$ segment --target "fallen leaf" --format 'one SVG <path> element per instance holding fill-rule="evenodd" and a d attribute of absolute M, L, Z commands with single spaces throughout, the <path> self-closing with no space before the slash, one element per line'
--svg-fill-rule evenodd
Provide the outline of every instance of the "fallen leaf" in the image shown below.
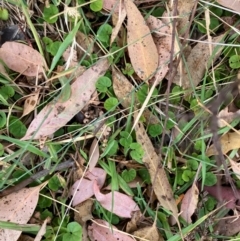
<path fill-rule="evenodd" d="M 133 93 L 134 95 L 134 99 L 136 107 L 137 106 L 139 102 L 135 93 L 134 88 L 134 87 L 124 75 L 119 71 L 115 68 L 113 66 L 112 71 L 113 86 L 114 92 L 122 106 L 127 109 L 131 106 L 132 98 Z M 159 124 L 159 120 L 156 116 L 152 114 L 152 112 L 147 109 L 145 109 L 143 113 L 144 118 L 145 118 L 147 123 L 152 124 Z"/>
<path fill-rule="evenodd" d="M 88 234 L 91 241 L 134 241 L 133 237 L 132 239 L 128 234 L 122 232 L 118 232 L 116 227 L 112 225 L 109 225 L 106 221 L 98 219 L 95 219 L 93 223 L 88 227 Z"/>
<path fill-rule="evenodd" d="M 112 11 L 113 10 L 114 12 L 118 12 L 119 10 L 119 2 L 121 1 L 115 0 L 103 0 L 103 9 L 104 9 L 108 11 Z"/>
<path fill-rule="evenodd" d="M 240 2 L 239 0 L 235 0 L 230 2 L 227 0 L 217 0 L 217 2 L 221 5 L 225 7 L 233 10 L 238 12 L 239 14 L 240 12 Z"/>
<path fill-rule="evenodd" d="M 105 195 L 101 193 L 98 185 L 96 181 L 95 180 L 93 185 L 94 193 L 94 194 L 98 202 L 107 210 L 119 216 L 120 217 L 127 218 L 131 218 L 132 214 L 132 212 L 140 210 L 136 203 L 132 200 L 132 198 L 126 195 L 116 191 L 111 192 Z"/>
<path fill-rule="evenodd" d="M 86 54 L 91 54 L 93 52 L 94 46 L 93 42 L 95 42 L 89 37 L 91 36 L 86 35 L 83 33 L 79 31 L 78 31 L 76 35 L 76 41 L 78 45 L 77 48 L 77 56 L 80 61 Z"/>
<path fill-rule="evenodd" d="M 25 100 L 24 104 L 22 117 L 27 115 L 32 112 L 35 108 L 38 102 L 37 103 L 39 96 L 40 90 L 37 90 L 37 91 L 33 93 Z"/>
<path fill-rule="evenodd" d="M 45 61 L 41 54 L 32 48 L 24 44 L 15 42 L 5 42 L 0 49 L 0 57 L 4 62 L 10 69 L 27 76 L 36 76 L 40 73 L 44 72 L 44 67 L 46 66 Z"/>
<path fill-rule="evenodd" d="M 81 179 L 76 181 L 72 187 L 70 193 L 73 197 L 72 205 L 75 206 L 90 198 L 90 197 L 94 195 L 93 184 L 95 180 L 101 188 L 103 186 L 106 178 L 106 173 L 103 169 L 99 168 L 95 168 L 90 172 L 89 170 L 86 174 L 85 177 Z"/>
<path fill-rule="evenodd" d="M 74 212 L 74 220 L 80 224 L 81 224 L 82 228 L 82 240 L 85 241 L 89 240 L 88 237 L 87 225 L 87 221 L 92 219 L 93 218 L 92 213 L 94 202 L 94 200 L 93 199 L 89 199 L 83 202 L 84 203 L 79 204 L 73 208 L 78 211 L 76 212 Z"/>
<path fill-rule="evenodd" d="M 117 24 L 114 27 L 112 31 L 110 43 L 112 44 L 117 36 L 120 29 L 123 23 L 124 19 L 125 19 L 127 14 L 126 13 L 125 7 L 124 9 L 123 7 L 121 11 L 119 11 L 118 16 Z"/>
<path fill-rule="evenodd" d="M 176 203 L 173 194 L 171 186 L 169 183 L 168 179 L 163 166 L 162 166 L 160 158 L 156 153 L 152 144 L 142 124 L 143 123 L 137 123 L 135 127 L 136 135 L 137 142 L 140 143 L 144 151 L 143 162 L 146 166 L 150 175 L 152 184 L 153 185 L 153 189 L 161 206 L 162 206 L 173 213 L 172 214 L 178 223 L 178 211 Z"/>
<path fill-rule="evenodd" d="M 139 225 L 139 221 L 140 223 L 143 214 L 142 214 L 140 210 L 135 212 L 134 212 L 130 221 L 127 223 L 126 230 L 127 233 L 131 233 L 135 231 L 140 227 L 138 227 Z"/>
<path fill-rule="evenodd" d="M 240 112 L 239 110 L 235 112 L 230 112 L 228 111 L 228 107 L 226 107 L 220 111 L 217 116 L 218 118 L 218 124 L 219 128 L 221 128 L 232 122 L 238 115 L 239 117 Z"/>
<path fill-rule="evenodd" d="M 152 37 L 150 30 L 146 24 L 145 20 L 136 6 L 131 0 L 125 0 L 124 3 L 126 10 L 128 19 L 127 24 L 127 39 L 129 56 L 133 67 L 136 73 L 142 80 L 147 81 L 155 72 L 158 66 L 158 56 L 157 49 Z"/>
<path fill-rule="evenodd" d="M 167 73 L 169 69 L 168 65 L 170 60 L 171 50 L 171 44 L 172 42 L 171 31 L 170 27 L 161 21 L 161 20 L 154 17 L 150 15 L 147 20 L 147 23 L 151 31 L 155 33 L 153 38 L 155 44 L 157 48 L 158 58 L 158 66 L 157 71 L 154 76 L 154 80 L 157 80 L 158 85 L 163 79 Z"/>
<path fill-rule="evenodd" d="M 98 161 L 100 155 L 99 152 L 99 148 L 98 141 L 95 137 L 91 145 L 89 153 L 89 158 L 90 156 L 89 163 L 89 171 L 92 171 L 93 169 L 96 165 Z"/>
<path fill-rule="evenodd" d="M 94 200 L 93 199 L 89 199 L 79 204 L 74 207 L 78 212 L 74 212 L 74 220 L 81 224 L 83 226 L 86 222 L 87 221 L 93 218 L 92 214 L 92 210 L 94 202 Z"/>
<path fill-rule="evenodd" d="M 191 217 L 196 209 L 197 208 L 199 192 L 198 188 L 194 182 L 192 186 L 188 191 L 187 191 L 183 198 L 181 205 L 181 217 L 186 220 L 188 224 L 192 223 L 192 221 Z"/>
<path fill-rule="evenodd" d="M 41 185 L 38 186 L 30 188 L 24 188 L 19 191 L 16 192 L 6 196 L 0 199 L 0 220 L 3 221 L 11 222 L 19 224 L 25 224 L 28 222 L 32 215 L 38 202 L 39 192 L 41 188 Z M 0 229 L 0 241 L 4 241 L 9 240 L 14 241 L 18 239 L 21 234 L 22 231 L 13 230 L 9 229 Z"/>
<path fill-rule="evenodd" d="M 95 84 L 99 77 L 105 73 L 109 66 L 107 59 L 101 59 L 93 66 L 88 69 L 79 77 L 76 80 L 71 86 L 71 94 L 70 98 L 66 101 L 62 103 L 61 100 L 55 100 L 50 103 L 43 108 L 34 120 L 33 120 L 28 128 L 26 135 L 21 140 L 38 139 L 43 136 L 47 136 L 51 135 L 60 128 L 65 125 L 69 121 L 87 104 L 95 90 Z"/>
<path fill-rule="evenodd" d="M 212 63 L 214 63 L 216 59 L 220 56 L 223 46 L 218 45 L 217 43 L 222 42 L 224 38 L 225 34 L 223 34 L 212 39 L 212 42 L 215 43 L 213 49 L 213 55 L 210 55 L 209 48 L 209 44 L 200 42 L 195 46 L 192 49 L 189 55 L 186 60 L 186 64 L 183 66 L 183 70 L 180 77 L 180 73 L 179 73 L 174 77 L 173 82 L 178 85 L 183 87 L 185 89 L 189 89 L 187 88 L 193 89 L 200 83 L 206 71 Z M 182 82 L 180 81 L 183 80 Z"/>
<path fill-rule="evenodd" d="M 219 138 L 221 140 L 219 140 L 220 142 L 223 154 L 225 154 L 232 150 L 240 148 L 240 135 L 238 133 L 234 132 L 229 132 Z M 206 155 L 209 156 L 218 155 L 218 154 L 217 150 L 216 150 L 214 145 L 211 145 L 207 150 Z"/>
<path fill-rule="evenodd" d="M 178 12 L 178 19 L 177 26 L 178 34 L 179 36 L 183 36 L 185 32 L 189 27 L 189 21 L 195 1 L 189 0 L 178 0 L 177 8 Z"/>
<path fill-rule="evenodd" d="M 46 232 L 46 228 L 48 220 L 49 219 L 45 219 L 42 225 L 35 238 L 34 241 L 41 241 L 43 236 L 43 234 L 44 236 Z"/>
<path fill-rule="evenodd" d="M 137 237 L 141 240 L 141 239 L 155 241 L 164 241 L 163 237 L 162 237 L 157 228 L 156 225 L 152 224 L 154 225 L 150 227 L 145 227 L 138 230 L 133 233 L 133 235 Z"/>

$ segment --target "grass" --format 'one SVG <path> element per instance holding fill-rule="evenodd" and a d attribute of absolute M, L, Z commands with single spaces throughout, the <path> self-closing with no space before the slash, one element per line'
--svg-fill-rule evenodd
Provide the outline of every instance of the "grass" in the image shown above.
<path fill-rule="evenodd" d="M 214 157 L 207 156 L 207 150 L 212 143 L 211 114 L 211 104 L 215 103 L 223 88 L 231 85 L 239 67 L 239 34 L 235 27 L 240 22 L 238 16 L 216 4 L 209 5 L 199 1 L 189 31 L 189 37 L 180 36 L 176 33 L 179 43 L 184 38 L 191 47 L 195 47 L 198 41 L 203 41 L 208 47 L 210 38 L 226 32 L 225 43 L 219 46 L 221 53 L 215 61 L 216 48 L 209 57 L 210 66 L 205 72 L 197 86 L 192 82 L 189 89 L 185 89 L 173 82 L 169 93 L 165 92 L 169 82 L 165 79 L 157 86 L 147 86 L 134 73 L 127 51 L 125 23 L 116 41 L 110 46 L 110 39 L 113 27 L 111 19 L 114 11 L 108 13 L 101 9 L 101 1 L 97 0 L 90 3 L 79 0 L 77 4 L 71 1 L 67 3 L 52 1 L 48 7 L 39 2 L 39 6 L 27 6 L 24 1 L 4 1 L 2 7 L 9 12 L 9 21 L 1 20 L 3 26 L 7 26 L 11 23 L 18 24 L 21 16 L 28 29 L 25 38 L 19 41 L 30 43 L 44 58 L 49 67 L 43 79 L 37 79 L 38 83 L 31 86 L 26 77 L 8 69 L 9 79 L 2 73 L 0 79 L 0 155 L 0 192 L 13 186 L 18 187 L 18 183 L 45 169 L 49 170 L 48 174 L 34 180 L 29 186 L 35 186 L 41 183 L 48 182 L 41 192 L 35 214 L 39 214 L 40 224 L 46 217 L 50 218 L 44 240 L 66 240 L 73 234 L 71 224 L 76 230 L 76 237 L 83 223 L 76 223 L 74 217 L 79 211 L 71 206 L 72 199 L 68 196 L 68 191 L 76 179 L 75 174 L 81 176 L 85 174 L 93 155 L 89 152 L 93 138 L 97 136 L 100 154 L 97 166 L 105 170 L 108 175 L 104 186 L 110 185 L 111 190 L 120 191 L 133 197 L 144 215 L 144 219 L 150 227 L 155 223 L 164 240 L 174 241 L 182 239 L 181 233 L 188 240 L 238 240 L 237 233 L 231 236 L 217 235 L 214 231 L 219 220 L 227 216 L 222 206 L 218 207 L 216 199 L 209 195 L 205 196 L 202 191 L 204 185 L 213 186 L 217 184 L 217 177 L 226 175 L 223 167 L 219 166 Z M 119 100 L 112 78 L 111 68 L 97 82 L 96 86 L 98 98 L 87 106 L 75 117 L 55 133 L 52 137 L 41 141 L 31 139 L 27 141 L 21 140 L 34 116 L 48 103 L 55 98 L 63 98 L 65 102 L 71 95 L 70 87 L 77 67 L 82 66 L 87 69 L 99 59 L 107 56 L 113 67 L 117 67 L 134 87 L 126 97 L 130 102 L 125 106 L 124 100 Z M 143 149 L 136 139 L 135 125 L 142 122 L 153 145 L 160 156 L 176 201 L 191 187 L 195 180 L 199 181 L 200 196 L 190 224 L 180 217 L 181 229 L 170 222 L 171 213 L 159 204 L 151 190 L 154 185 L 142 160 L 144 153 Z M 86 47 L 87 51 L 80 56 L 75 67 L 57 72 L 57 66 L 70 62 L 72 54 L 64 61 L 62 57 L 67 48 L 78 48 L 79 44 L 75 39 L 78 31 L 90 37 L 90 43 Z M 128 220 L 119 217 L 111 212 L 106 210 L 95 200 L 92 209 L 93 218 L 106 220 L 120 229 L 127 224 Z M 138 8 L 144 16 L 151 14 L 159 18 L 166 9 L 164 2 L 154 1 L 150 3 L 141 3 Z M 35 89 L 40 89 L 40 98 L 37 106 L 31 114 L 21 117 L 23 109 L 23 99 Z M 41 226 L 36 222 L 31 225 L 21 225 L 0 220 L 0 228 L 19 230 L 34 236 Z M 234 112 L 239 109 L 239 96 L 232 93 L 230 101 L 213 107 L 218 111 L 227 106 L 235 107 Z M 239 129 L 239 120 L 236 118 L 224 127 L 217 130 L 219 136 Z M 56 171 L 59 164 L 71 159 L 77 166 L 77 171 L 71 168 Z M 188 76 L 192 75 L 187 60 L 183 55 L 181 64 L 185 66 Z M 146 109 L 158 122 L 149 123 L 145 116 Z M 232 159 L 238 160 L 238 151 L 233 150 L 227 155 Z M 232 177 L 236 187 L 240 185 L 237 174 L 232 171 Z M 232 17 L 233 24 L 227 24 L 231 29 L 225 30 L 227 17 Z M 137 178 L 141 181 L 133 187 L 128 184 Z M 210 27 L 205 28 L 207 20 L 211 22 Z M 34 15 L 29 14 L 30 9 Z M 138 116 L 134 119 L 136 112 Z"/>

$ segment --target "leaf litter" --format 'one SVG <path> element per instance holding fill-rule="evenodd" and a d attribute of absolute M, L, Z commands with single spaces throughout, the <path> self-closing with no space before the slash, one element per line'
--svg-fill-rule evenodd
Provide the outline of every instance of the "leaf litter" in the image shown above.
<path fill-rule="evenodd" d="M 132 110 L 136 112 L 141 106 L 137 99 L 138 83 L 147 82 L 150 90 L 152 81 L 148 78 L 157 79 L 160 86 L 158 90 L 159 97 L 163 92 L 166 79 L 169 79 L 169 71 L 171 64 L 175 64 L 178 60 L 175 56 L 183 41 L 179 40 L 179 46 L 171 46 L 172 40 L 172 25 L 173 9 L 169 2 L 170 11 L 159 18 L 149 14 L 145 14 L 146 20 L 140 10 L 150 6 L 150 2 L 146 3 L 139 1 L 104 1 L 102 6 L 109 12 L 117 16 L 111 36 L 109 46 L 113 46 L 121 29 L 121 34 L 127 31 L 127 51 L 125 51 L 124 61 L 119 62 L 109 71 L 110 62 L 103 58 L 87 69 L 79 64 L 80 59 L 88 60 L 103 46 L 97 49 L 92 36 L 78 31 L 76 35 L 77 49 L 72 45 L 58 58 L 54 58 L 51 69 L 57 64 L 57 59 L 64 58 L 65 66 L 58 67 L 55 78 L 63 87 L 59 96 L 49 103 L 32 119 L 31 112 L 37 108 L 40 103 L 39 94 L 45 98 L 43 89 L 33 86 L 36 91 L 24 96 L 25 100 L 22 117 L 30 117 L 27 121 L 32 120 L 25 135 L 22 140 L 36 139 L 37 140 L 49 137 L 62 127 L 66 127 L 83 108 L 90 105 L 90 99 L 96 90 L 95 85 L 100 76 L 112 74 L 112 85 L 114 92 L 100 93 L 99 100 L 95 101 L 96 108 L 104 108 L 101 102 L 106 100 L 100 96 L 105 94 L 105 98 L 117 98 L 120 104 L 116 108 L 117 112 L 123 107 L 123 112 L 128 118 L 127 129 L 131 121 L 130 109 L 134 98 L 134 106 Z M 82 153 L 87 152 L 88 157 L 87 172 L 82 172 L 82 178 L 76 181 L 70 190 L 72 206 L 83 205 L 79 212 L 83 215 L 77 218 L 83 227 L 84 239 L 99 240 L 135 240 L 125 232 L 115 232 L 116 227 L 106 221 L 95 218 L 93 198 L 97 200 L 101 206 L 110 212 L 122 218 L 117 227 L 122 229 L 125 221 L 123 218 L 131 218 L 133 227 L 128 228 L 130 233 L 140 238 L 151 240 L 163 240 L 161 225 L 155 221 L 141 227 L 137 225 L 145 218 L 150 219 L 141 212 L 144 208 L 138 205 L 140 201 L 118 191 L 113 191 L 108 181 L 109 169 L 105 166 L 104 170 L 97 167 L 100 158 L 102 162 L 101 153 L 105 150 L 112 152 L 115 146 L 104 146 L 102 140 L 92 139 L 97 134 L 93 134 L 90 141 L 86 138 L 80 149 Z M 180 232 L 180 225 L 178 221 L 178 208 L 174 196 L 180 190 L 171 184 L 173 173 L 180 168 L 186 168 L 184 155 L 180 157 L 181 162 L 177 163 L 174 171 L 172 162 L 165 166 L 153 145 L 154 137 L 149 138 L 151 125 L 159 125 L 162 121 L 161 116 L 155 115 L 155 111 L 145 108 L 143 115 L 136 124 L 133 135 L 144 150 L 143 165 L 138 163 L 141 167 L 145 166 L 150 176 L 150 184 L 142 185 L 142 177 L 137 176 L 133 187 L 118 175 L 116 183 L 121 182 L 121 186 L 148 189 L 151 185 L 158 201 L 162 208 L 170 212 L 178 223 Z M 210 55 L 209 44 L 203 41 L 190 47 L 186 46 L 190 51 L 182 50 L 186 60 L 186 66 L 182 69 L 178 66 L 178 72 L 173 81 L 178 86 L 188 89 L 198 87 L 207 71 L 213 71 L 209 67 L 220 57 L 223 47 L 217 45 L 225 38 L 225 34 L 217 33 L 213 39 L 214 46 L 213 50 L 214 56 Z M 0 57 L 8 68 L 25 76 L 36 78 L 47 69 L 44 59 L 41 54 L 27 45 L 14 42 L 6 42 L 0 50 Z M 194 184 L 186 189 L 184 197 L 180 202 L 181 208 L 181 215 L 190 225 L 192 221 L 191 216 L 197 212 L 198 198 L 198 187 Z M 194 5 L 194 1 L 184 1 L 180 0 L 177 8 L 179 14 L 176 26 L 178 37 L 189 37 L 190 33 L 186 32 Z M 219 202 L 230 201 L 225 207 L 232 209 L 236 208 L 236 198 L 231 188 L 227 187 L 221 187 L 222 196 L 217 195 L 217 186 L 203 188 L 213 195 Z M 238 132 L 229 132 L 219 138 L 223 154 L 227 154 L 230 150 L 239 149 Z M 117 173 L 129 168 L 132 164 L 137 171 L 135 160 L 119 161 L 119 153 L 126 155 L 123 147 L 119 145 L 113 156 L 106 154 L 105 157 L 117 164 Z M 225 122 L 229 123 L 238 116 L 238 112 L 228 112 L 227 108 L 218 113 L 218 127 L 226 127 Z M 129 58 L 135 72 L 129 79 L 119 70 Z M 71 83 L 68 75 L 61 76 L 65 69 L 75 68 L 74 79 Z M 219 154 L 214 145 L 210 145 L 205 154 L 210 156 Z M 239 174 L 239 166 L 233 160 L 229 160 L 234 173 Z M 237 228 L 231 233 L 229 224 L 225 223 L 228 230 L 225 230 L 224 235 L 235 235 Z M 123 124 L 119 121 L 116 129 L 121 133 Z M 170 240 L 180 240 L 176 233 Z M 218 1 L 218 3 L 230 8 L 224 1 Z M 75 145 L 74 151 L 78 152 L 79 145 Z M 123 23 L 127 15 L 127 27 Z M 103 43 L 104 48 L 108 48 L 108 43 Z M 3 67 L 2 74 L 8 74 Z M 159 215 L 165 214 L 160 208 Z M 105 141 L 108 145 L 113 139 Z M 170 63 L 171 56 L 174 60 L 174 63 Z M 91 220 L 92 224 L 88 225 L 87 220 Z M 88 18 L 95 18 L 88 13 Z M 167 220 L 168 215 L 160 220 Z M 172 227 L 167 226 L 169 233 Z M 70 37 L 66 41 L 70 45 Z M 118 141 L 117 133 L 114 138 Z M 80 164 L 85 166 L 87 161 Z M 1 199 L 9 198 L 12 194 Z M 82 66 L 85 70 L 82 75 Z M 47 91 L 50 85 L 46 84 Z M 6 150 L 11 151 L 7 145 Z M 174 55 L 170 56 L 173 49 Z M 52 153 L 53 149 L 47 148 Z M 33 212 L 36 206 L 32 206 Z M 133 221 L 136 215 L 138 219 Z M 167 225 L 173 225 L 170 221 Z M 110 192 L 106 191 L 109 186 Z M 149 204 L 154 205 L 154 201 Z M 236 3 L 234 7 L 237 10 Z M 32 213 L 27 215 L 31 217 Z M 115 6 L 115 10 L 111 12 Z"/>

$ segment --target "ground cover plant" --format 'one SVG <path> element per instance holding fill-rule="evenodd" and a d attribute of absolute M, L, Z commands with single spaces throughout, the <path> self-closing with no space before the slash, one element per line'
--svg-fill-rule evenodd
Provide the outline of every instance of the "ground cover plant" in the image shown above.
<path fill-rule="evenodd" d="M 240 114 L 239 76 L 240 60 L 239 41 L 240 3 L 221 0 L 214 1 L 98 0 L 35 1 L 3 0 L 0 9 L 0 220 L 0 241 L 11 240 L 80 241 L 127 240 L 170 240 L 240 240 L 239 210 L 240 186 L 239 150 L 240 146 L 239 118 Z"/>

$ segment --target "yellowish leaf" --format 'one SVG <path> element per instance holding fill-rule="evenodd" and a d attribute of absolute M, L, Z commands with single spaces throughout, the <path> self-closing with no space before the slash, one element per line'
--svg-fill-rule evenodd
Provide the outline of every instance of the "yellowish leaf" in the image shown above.
<path fill-rule="evenodd" d="M 132 65 L 136 73 L 142 80 L 147 81 L 155 72 L 158 66 L 158 55 L 156 46 L 151 35 L 151 33 L 143 17 L 134 3 L 130 0 L 125 0 L 124 2 L 127 14 L 128 19 L 127 24 L 127 39 L 129 56 L 131 60 Z"/>
<path fill-rule="evenodd" d="M 222 149 L 223 154 L 225 154 L 230 151 L 236 149 L 240 148 L 240 136 L 239 134 L 235 132 L 230 132 L 232 133 L 227 133 L 224 135 L 220 137 L 220 142 Z M 214 145 L 211 145 L 208 149 L 206 153 L 208 157 L 209 156 L 218 155 L 218 152 L 216 150 Z"/>
<path fill-rule="evenodd" d="M 156 225 L 153 224 L 151 227 L 146 227 L 139 229 L 132 234 L 140 239 L 139 240 L 143 239 L 143 240 L 160 241 L 164 241 L 163 237 L 162 237 L 157 228 Z"/>
<path fill-rule="evenodd" d="M 22 117 L 27 115 L 34 110 L 37 104 L 38 98 L 39 98 L 39 94 L 40 90 L 37 90 L 36 92 L 32 94 L 25 100 L 24 105 Z"/>

